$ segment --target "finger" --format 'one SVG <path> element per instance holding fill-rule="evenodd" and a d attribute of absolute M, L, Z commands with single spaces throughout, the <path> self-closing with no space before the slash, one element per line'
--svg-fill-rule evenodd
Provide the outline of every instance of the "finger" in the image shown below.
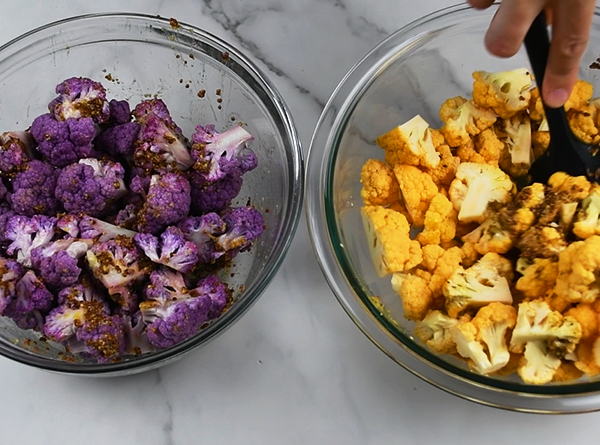
<path fill-rule="evenodd" d="M 578 76 L 578 72 L 581 58 L 587 46 L 595 3 L 595 0 L 560 0 L 553 4 L 553 16 L 552 37 L 547 67 L 542 90 L 543 97 L 547 105 L 551 107 L 560 107 L 567 101 Z"/>
<path fill-rule="evenodd" d="M 495 0 L 468 0 L 471 6 L 472 6 L 477 9 L 485 9 L 489 7 L 493 4 Z"/>
<path fill-rule="evenodd" d="M 544 7 L 546 2 L 545 0 L 504 0 L 500 5 L 489 27 L 485 37 L 485 43 L 488 51 L 494 55 L 501 57 L 510 57 L 516 54 L 520 48 L 524 38 L 533 20 Z"/>

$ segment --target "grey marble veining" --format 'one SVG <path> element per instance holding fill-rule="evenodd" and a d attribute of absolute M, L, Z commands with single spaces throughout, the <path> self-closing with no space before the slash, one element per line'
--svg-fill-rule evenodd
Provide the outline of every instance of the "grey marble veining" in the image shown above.
<path fill-rule="evenodd" d="M 596 444 L 598 414 L 546 417 L 500 411 L 479 406 L 446 394 L 413 376 L 382 354 L 353 324 L 332 295 L 314 258 L 303 219 L 288 255 L 275 280 L 255 306 L 233 327 L 209 345 L 162 369 L 131 377 L 94 380 L 44 373 L 0 357 L 0 444 L 31 445 L 111 444 L 138 445 L 228 444 L 253 445 L 293 445 L 458 444 L 462 445 L 520 443 L 545 444 Z M 292 110 L 305 150 L 324 103 L 343 76 L 366 52 L 390 32 L 425 14 L 455 2 L 451 0 L 166 0 L 42 1 L 23 1 L 5 0 L 0 18 L 0 41 L 4 42 L 38 25 L 77 14 L 111 11 L 132 11 L 175 18 L 199 26 L 242 48 L 270 76 Z"/>

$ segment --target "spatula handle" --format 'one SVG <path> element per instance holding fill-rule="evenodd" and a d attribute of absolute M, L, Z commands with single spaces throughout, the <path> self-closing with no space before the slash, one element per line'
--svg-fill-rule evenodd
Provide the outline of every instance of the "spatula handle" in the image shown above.
<path fill-rule="evenodd" d="M 550 39 L 547 28 L 547 24 L 544 12 L 542 11 L 536 17 L 530 27 L 525 37 L 524 42 L 525 46 L 540 94 L 544 79 L 550 48 Z M 570 142 L 564 138 L 572 137 L 569 124 L 565 112 L 564 107 L 550 108 L 543 102 L 546 117 L 550 130 L 550 135 L 555 143 L 550 145 L 555 149 L 562 144 Z M 556 153 L 547 153 L 551 156 Z"/>
<path fill-rule="evenodd" d="M 541 93 L 541 88 L 544 79 L 550 47 L 550 41 L 547 29 L 547 23 L 543 10 L 534 20 L 529 29 L 525 37 L 524 41 L 527 52 L 537 84 Z"/>

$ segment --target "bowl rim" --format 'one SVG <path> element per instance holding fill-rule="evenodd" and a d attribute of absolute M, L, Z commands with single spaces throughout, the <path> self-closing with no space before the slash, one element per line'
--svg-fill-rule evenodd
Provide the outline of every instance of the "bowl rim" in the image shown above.
<path fill-rule="evenodd" d="M 334 168 L 342 133 L 354 108 L 379 72 L 399 56 L 419 38 L 419 29 L 427 25 L 434 25 L 439 19 L 449 16 L 455 17 L 476 10 L 467 4 L 458 4 L 435 11 L 412 22 L 392 33 L 378 44 L 350 69 L 339 83 L 327 102 L 314 130 L 307 156 L 306 202 L 305 207 L 310 239 L 321 270 L 339 303 L 357 326 L 382 352 L 413 374 L 441 389 L 458 396 L 485 405 L 519 411 L 542 413 L 590 412 L 600 409 L 600 382 L 586 382 L 561 385 L 539 386 L 500 381 L 461 369 L 445 361 L 410 339 L 410 335 L 399 332 L 363 290 L 362 282 L 352 274 L 345 259 L 343 243 L 337 227 L 333 202 L 334 197 L 330 186 L 333 182 Z M 499 6 L 497 2 L 485 12 L 490 17 Z M 594 13 L 596 17 L 600 16 L 600 8 L 596 7 Z"/>
<path fill-rule="evenodd" d="M 216 321 L 193 337 L 170 348 L 120 362 L 91 364 L 48 359 L 23 350 L 11 347 L 5 342 L 0 342 L 0 354 L 19 363 L 62 374 L 109 377 L 142 372 L 160 367 L 178 359 L 188 352 L 214 339 L 241 318 L 259 298 L 270 284 L 284 261 L 298 227 L 301 215 L 304 195 L 305 164 L 301 141 L 291 111 L 282 96 L 263 70 L 241 50 L 210 32 L 177 19 L 178 26 L 172 26 L 169 18 L 153 15 L 131 12 L 103 12 L 96 13 L 76 15 L 51 22 L 35 28 L 20 35 L 0 46 L 0 57 L 6 51 L 19 44 L 49 31 L 59 31 L 68 25 L 89 21 L 103 21 L 117 18 L 126 19 L 144 24 L 160 26 L 169 31 L 174 37 L 181 36 L 186 40 L 195 39 L 216 49 L 222 54 L 228 53 L 229 57 L 219 60 L 227 70 L 231 69 L 227 64 L 234 63 L 250 75 L 264 91 L 271 101 L 282 128 L 281 137 L 287 153 L 288 176 L 287 211 L 282 217 L 283 224 L 280 233 L 281 244 L 273 251 L 265 268 L 263 279 L 251 288 L 244 291 L 246 295 Z"/>

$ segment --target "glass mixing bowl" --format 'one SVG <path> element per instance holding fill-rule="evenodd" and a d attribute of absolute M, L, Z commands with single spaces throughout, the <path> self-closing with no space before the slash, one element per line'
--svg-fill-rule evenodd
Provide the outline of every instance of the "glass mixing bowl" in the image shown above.
<path fill-rule="evenodd" d="M 155 96 L 165 101 L 174 119 L 187 135 L 192 135 L 195 125 L 213 123 L 221 130 L 241 121 L 255 138 L 251 146 L 259 158 L 258 168 L 245 175 L 243 188 L 234 204 L 244 205 L 249 199 L 263 213 L 267 229 L 251 250 L 238 256 L 232 268 L 222 277 L 234 290 L 234 303 L 227 312 L 192 338 L 169 349 L 108 364 L 98 364 L 71 357 L 55 345 L 40 340 L 31 332 L 18 330 L 7 318 L 0 319 L 0 354 L 23 363 L 52 371 L 85 375 L 109 376 L 129 374 L 161 366 L 208 342 L 240 318 L 257 299 L 271 281 L 282 262 L 290 244 L 301 214 L 303 191 L 303 160 L 300 142 L 290 113 L 282 98 L 268 79 L 245 55 L 231 45 L 200 29 L 164 18 L 130 14 L 105 14 L 81 16 L 54 23 L 32 31 L 0 47 L 0 128 L 4 131 L 27 128 L 35 116 L 44 113 L 58 83 L 71 76 L 85 76 L 102 82 L 110 98 L 127 99 L 132 103 Z"/>
<path fill-rule="evenodd" d="M 368 158 L 383 158 L 384 151 L 376 146 L 375 139 L 418 113 L 436 129 L 442 125 L 437 111 L 445 99 L 459 95 L 470 97 L 472 86 L 472 71 L 501 71 L 529 65 L 524 50 L 509 60 L 496 58 L 487 53 L 482 38 L 498 5 L 483 12 L 461 4 L 429 15 L 396 32 L 377 46 L 346 75 L 330 98 L 317 125 L 309 152 L 307 174 L 307 217 L 313 245 L 324 275 L 341 305 L 361 330 L 388 356 L 408 370 L 427 381 L 453 394 L 488 405 L 531 412 L 580 412 L 600 409 L 600 379 L 583 379 L 569 383 L 538 386 L 524 384 L 516 377 L 487 377 L 470 372 L 465 362 L 433 354 L 411 335 L 414 324 L 404 319 L 400 298 L 391 288 L 390 277 L 378 278 L 372 264 L 360 215 L 361 199 L 360 169 Z M 599 87 L 598 71 L 587 67 L 597 59 L 600 52 L 600 10 L 596 10 L 589 47 L 584 55 L 580 77 Z"/>

